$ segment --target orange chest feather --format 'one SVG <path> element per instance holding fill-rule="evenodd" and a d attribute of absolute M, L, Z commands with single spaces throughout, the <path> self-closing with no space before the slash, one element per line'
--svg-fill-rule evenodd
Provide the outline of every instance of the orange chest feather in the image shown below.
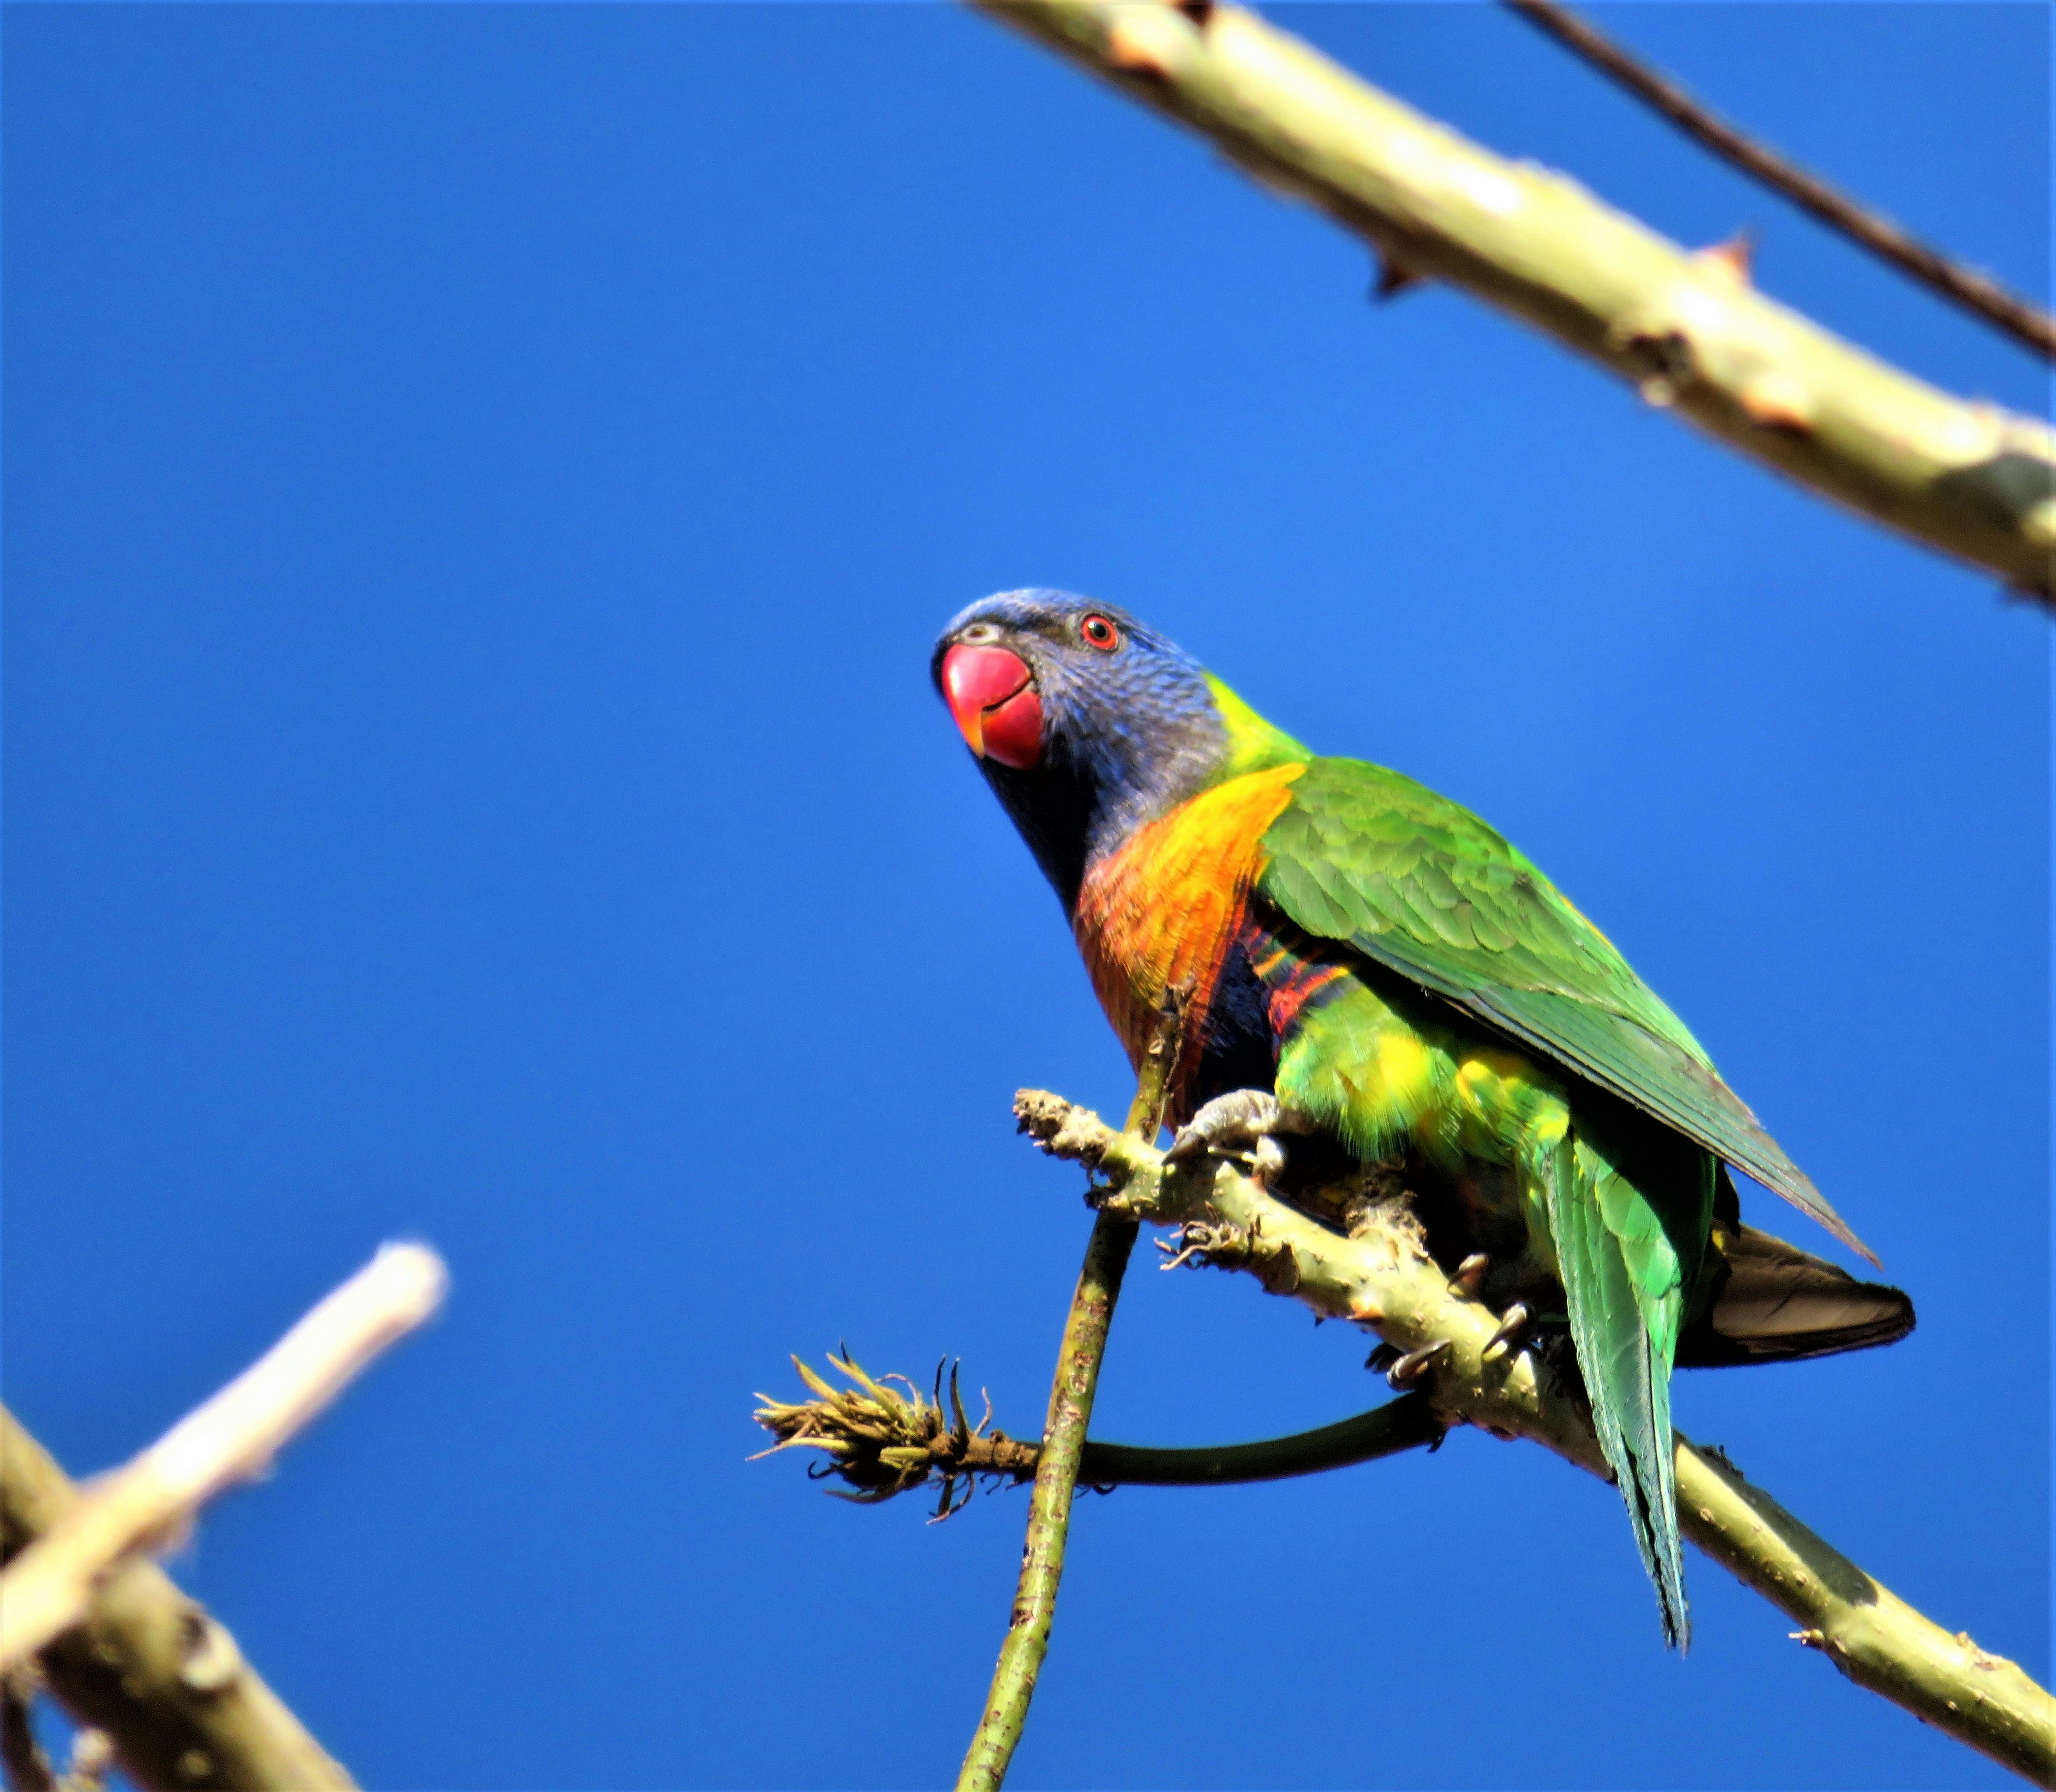
<path fill-rule="evenodd" d="M 1245 775 L 1208 790 L 1137 832 L 1121 849 L 1087 874 L 1073 916 L 1075 933 L 1101 1003 L 1131 1058 L 1138 1066 L 1167 990 L 1188 991 L 1184 1047 L 1175 1084 L 1182 1084 L 1203 1050 L 1206 1015 L 1229 943 L 1242 922 L 1249 885 L 1262 868 L 1261 837 L 1289 801 L 1291 785 L 1305 768 L 1292 763 Z"/>

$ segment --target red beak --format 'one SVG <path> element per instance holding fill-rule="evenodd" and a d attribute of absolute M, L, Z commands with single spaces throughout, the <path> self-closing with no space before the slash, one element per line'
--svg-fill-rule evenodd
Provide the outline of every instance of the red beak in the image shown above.
<path fill-rule="evenodd" d="M 1036 764 L 1042 754 L 1042 707 L 1028 665 L 1016 655 L 1001 647 L 958 644 L 949 650 L 942 662 L 941 678 L 943 691 L 956 722 L 973 753 L 1015 769 L 1025 769 Z"/>

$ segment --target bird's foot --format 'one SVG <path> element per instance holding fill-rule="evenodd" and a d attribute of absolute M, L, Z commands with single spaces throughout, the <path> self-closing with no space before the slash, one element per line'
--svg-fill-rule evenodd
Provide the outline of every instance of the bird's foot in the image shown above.
<path fill-rule="evenodd" d="M 1308 1133 L 1311 1126 L 1283 1106 L 1267 1091 L 1251 1089 L 1230 1092 L 1207 1102 L 1179 1133 L 1164 1157 L 1167 1162 L 1182 1165 L 1206 1153 L 1242 1163 L 1255 1181 L 1263 1184 L 1283 1169 L 1287 1156 L 1277 1135 Z"/>

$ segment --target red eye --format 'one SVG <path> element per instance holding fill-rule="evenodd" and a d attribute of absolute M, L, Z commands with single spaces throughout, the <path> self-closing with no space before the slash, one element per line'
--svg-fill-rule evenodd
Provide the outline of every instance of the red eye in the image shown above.
<path fill-rule="evenodd" d="M 1120 646 L 1121 638 L 1118 627 L 1110 619 L 1096 613 L 1085 616 L 1080 625 L 1080 635 L 1087 644 L 1099 651 L 1110 652 Z"/>

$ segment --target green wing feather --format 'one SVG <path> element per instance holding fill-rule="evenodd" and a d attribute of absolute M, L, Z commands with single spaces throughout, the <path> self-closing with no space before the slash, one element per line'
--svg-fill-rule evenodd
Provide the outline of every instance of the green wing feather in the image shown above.
<path fill-rule="evenodd" d="M 1690 1632 L 1676 1508 L 1669 1385 L 1684 1303 L 1679 1261 L 1656 1214 L 1639 1190 L 1584 1137 L 1560 1145 L 1547 1188 L 1550 1228 L 1556 1244 L 1577 1361 L 1589 1394 L 1599 1443 L 1619 1485 L 1643 1566 L 1655 1588 L 1667 1642 L 1685 1647 Z"/>
<path fill-rule="evenodd" d="M 1309 933 L 1342 942 L 1643 1110 L 1774 1190 L 1866 1258 L 1876 1259 L 1720 1078 L 1697 1041 L 1603 936 L 1522 854 L 1478 817 L 1401 774 L 1361 761 L 1317 758 L 1293 785 L 1291 801 L 1263 836 L 1267 859 L 1258 893 Z"/>

